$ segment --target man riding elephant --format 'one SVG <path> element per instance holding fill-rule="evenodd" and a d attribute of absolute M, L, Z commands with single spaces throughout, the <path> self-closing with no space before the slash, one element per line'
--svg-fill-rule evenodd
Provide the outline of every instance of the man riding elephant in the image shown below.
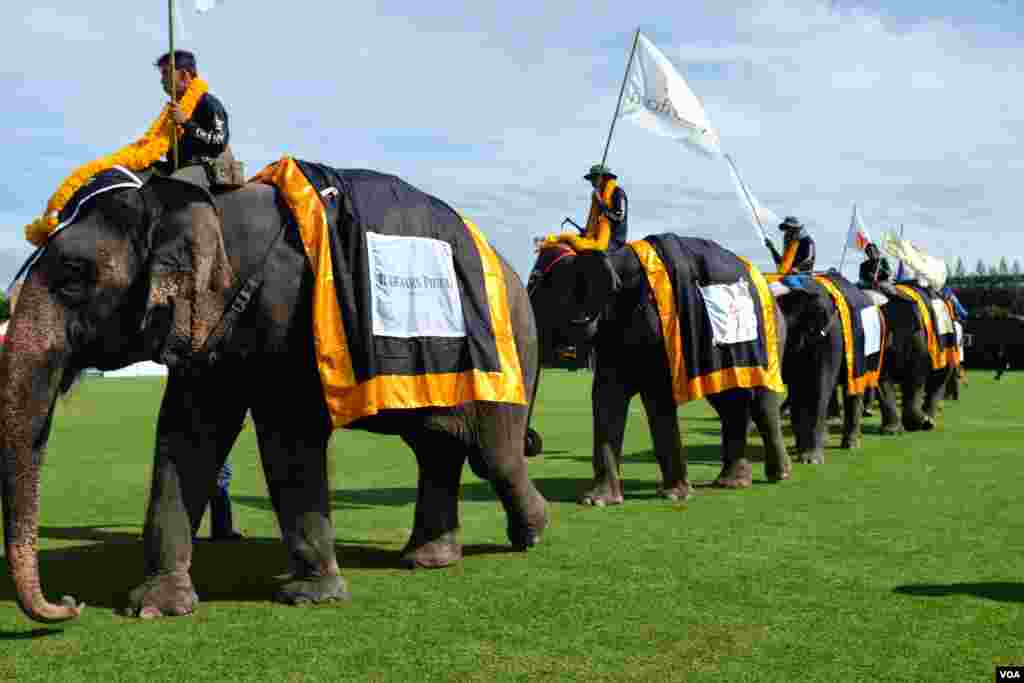
<path fill-rule="evenodd" d="M 628 201 L 625 191 L 617 182 L 618 177 L 608 167 L 601 164 L 594 164 L 584 177 L 594 189 L 591 196 L 591 201 L 586 228 L 582 235 L 567 233 L 547 236 L 537 249 L 542 249 L 561 243 L 567 244 L 576 252 L 595 250 L 611 253 L 621 249 L 626 243 L 628 232 Z"/>
<path fill-rule="evenodd" d="M 771 252 L 778 272 L 782 274 L 799 273 L 809 273 L 813 271 L 815 259 L 815 243 L 801 222 L 795 216 L 787 216 L 777 228 L 784 233 L 784 252 L 780 255 L 773 242 L 770 238 L 765 237 L 765 244 Z"/>

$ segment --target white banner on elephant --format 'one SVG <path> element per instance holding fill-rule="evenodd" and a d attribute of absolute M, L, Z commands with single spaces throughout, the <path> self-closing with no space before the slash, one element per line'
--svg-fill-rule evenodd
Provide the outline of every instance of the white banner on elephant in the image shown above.
<path fill-rule="evenodd" d="M 467 336 L 451 245 L 441 240 L 427 238 L 390 235 L 366 232 L 370 272 L 373 335 L 404 338 L 425 337 L 461 338 Z"/>
<path fill-rule="evenodd" d="M 953 321 L 949 313 L 949 311 L 944 301 L 938 298 L 934 298 L 930 301 L 936 322 L 936 335 L 941 336 L 948 335 L 954 333 Z"/>
<path fill-rule="evenodd" d="M 710 123 L 700 102 L 668 58 L 641 34 L 638 39 L 621 104 L 620 117 L 636 124 L 659 135 L 671 138 L 710 158 L 718 158 L 721 153 L 718 135 Z"/>
<path fill-rule="evenodd" d="M 878 306 L 868 306 L 860 310 L 860 315 L 864 336 L 864 353 L 866 357 L 873 355 L 879 352 L 881 348 L 882 339 L 882 328 L 879 310 Z"/>
<path fill-rule="evenodd" d="M 740 280 L 731 284 L 715 284 L 699 288 L 711 324 L 713 343 L 717 345 L 723 345 L 754 341 L 758 338 L 758 327 L 755 303 L 746 280 Z"/>

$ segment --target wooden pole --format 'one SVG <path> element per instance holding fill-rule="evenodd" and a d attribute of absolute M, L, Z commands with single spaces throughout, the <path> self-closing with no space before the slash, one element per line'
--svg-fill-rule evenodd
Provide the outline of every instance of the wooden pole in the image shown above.
<path fill-rule="evenodd" d="M 174 0 L 168 0 L 169 36 L 169 61 L 171 100 L 172 103 L 176 103 L 176 76 L 174 23 Z M 172 134 L 172 171 L 178 170 L 178 145 L 177 124 L 172 118 L 171 126 Z"/>
<path fill-rule="evenodd" d="M 635 33 L 634 38 L 627 62 L 626 70 L 624 76 L 620 89 L 615 111 L 611 124 L 601 161 L 602 166 L 605 164 L 613 133 L 620 110 L 621 106 L 621 101 L 631 68 L 639 38 L 639 27 Z"/>

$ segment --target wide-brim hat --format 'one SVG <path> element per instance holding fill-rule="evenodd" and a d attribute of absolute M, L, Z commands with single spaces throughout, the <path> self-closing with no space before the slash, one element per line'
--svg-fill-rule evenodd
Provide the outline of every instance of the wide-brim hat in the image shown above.
<path fill-rule="evenodd" d="M 780 230 L 784 230 L 799 229 L 804 227 L 802 223 L 796 217 L 792 216 L 787 216 L 778 226 Z"/>
<path fill-rule="evenodd" d="M 610 168 L 602 164 L 596 164 L 591 166 L 588 173 L 583 178 L 588 181 L 597 176 L 606 176 L 613 179 L 618 177 L 612 172 Z"/>

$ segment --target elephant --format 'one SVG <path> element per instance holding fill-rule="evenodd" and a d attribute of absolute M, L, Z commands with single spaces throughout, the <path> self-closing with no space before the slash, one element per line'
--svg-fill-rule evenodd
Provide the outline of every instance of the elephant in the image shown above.
<path fill-rule="evenodd" d="M 0 463 L 6 556 L 21 610 L 34 621 L 58 622 L 78 617 L 83 607 L 70 598 L 51 604 L 42 592 L 37 555 L 41 472 L 57 399 L 86 367 L 109 371 L 148 358 L 168 365 L 168 378 L 157 421 L 151 485 L 143 532 L 144 580 L 127 595 L 127 612 L 143 618 L 193 613 L 199 600 L 190 577 L 193 532 L 214 489 L 216 475 L 237 437 L 248 411 L 255 427 L 265 479 L 294 574 L 282 584 L 273 599 L 292 604 L 350 598 L 335 553 L 326 453 L 332 430 L 314 354 L 311 294 L 314 273 L 275 186 L 258 182 L 218 195 L 178 179 L 153 176 L 137 187 L 116 188 L 84 203 L 74 224 L 51 236 L 26 275 L 0 364 Z M 547 523 L 546 501 L 529 477 L 524 447 L 539 371 L 536 326 L 523 282 L 504 259 L 499 259 L 527 404 L 472 401 L 448 407 L 383 411 L 352 423 L 349 428 L 400 436 L 416 455 L 419 471 L 413 529 L 400 558 L 405 567 L 441 567 L 461 560 L 458 505 L 461 473 L 466 460 L 476 475 L 491 482 L 507 516 L 507 533 L 514 549 L 523 551 L 539 543 Z M 237 295 L 243 282 L 260 282 L 247 302 Z M 229 332 L 220 326 L 234 316 Z"/>
<path fill-rule="evenodd" d="M 622 448 L 630 400 L 639 393 L 645 409 L 662 480 L 658 488 L 659 495 L 670 500 L 685 500 L 692 494 L 677 416 L 677 407 L 658 309 L 634 244 L 608 254 L 598 251 L 542 250 L 527 287 L 537 320 L 542 360 L 552 358 L 560 344 L 592 344 L 595 362 L 592 390 L 593 448 L 592 452 L 593 482 L 578 498 L 581 504 L 598 506 L 623 504 L 625 498 L 621 478 Z M 753 416 L 766 450 L 765 472 L 771 482 L 790 478 L 791 468 L 783 441 L 779 416 L 780 392 L 759 388 L 730 388 L 706 397 L 721 418 L 722 469 L 713 484 L 727 488 L 744 488 L 752 484 L 752 468 L 745 454 L 748 423 Z M 785 329 L 769 295 L 780 344 L 784 344 Z M 737 258 L 713 242 L 703 241 L 714 254 Z M 692 263 L 678 263 L 681 268 L 693 267 Z"/>
<path fill-rule="evenodd" d="M 841 403 L 844 422 L 841 449 L 854 449 L 860 447 L 864 393 L 851 394 L 847 389 L 848 377 L 844 337 L 839 311 L 834 299 L 820 282 L 809 277 L 800 279 L 799 286 L 788 287 L 783 281 L 772 282 L 771 289 L 786 321 L 787 339 L 783 364 L 783 378 L 789 390 L 790 413 L 799 461 L 808 464 L 823 464 L 828 420 Z M 837 389 L 842 397 L 836 400 Z"/>
<path fill-rule="evenodd" d="M 936 370 L 928 347 L 927 336 L 921 314 L 913 300 L 907 298 L 890 286 L 881 291 L 889 300 L 882 308 L 887 330 L 885 360 L 879 382 L 879 402 L 882 420 L 881 433 L 887 435 L 899 434 L 905 431 L 932 431 L 950 376 L 954 370 L 953 364 Z M 901 411 L 897 406 L 896 384 L 901 387 Z"/>

